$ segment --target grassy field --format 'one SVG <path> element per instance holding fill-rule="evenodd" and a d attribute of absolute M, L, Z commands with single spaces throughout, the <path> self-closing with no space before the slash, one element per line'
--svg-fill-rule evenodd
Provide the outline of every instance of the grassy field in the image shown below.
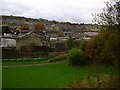
<path fill-rule="evenodd" d="M 2 74 L 2 84 L 3 88 L 66 88 L 71 83 L 75 80 L 80 80 L 87 76 L 95 76 L 95 71 L 93 67 L 91 66 L 72 67 L 69 67 L 67 64 L 67 62 L 63 62 L 61 63 L 53 64 L 38 66 L 33 66 L 17 67 L 6 67 L 8 68 L 3 67 Z M 111 66 L 106 67 L 102 66 L 103 70 L 102 72 L 103 74 L 107 74 L 116 75 L 115 70 L 117 69 Z"/>

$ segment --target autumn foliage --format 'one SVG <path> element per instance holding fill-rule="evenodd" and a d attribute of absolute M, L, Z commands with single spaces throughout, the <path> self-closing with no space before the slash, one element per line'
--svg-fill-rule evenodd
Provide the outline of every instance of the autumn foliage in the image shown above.
<path fill-rule="evenodd" d="M 20 29 L 23 30 L 29 30 L 30 29 L 29 26 L 25 25 L 23 26 L 21 26 Z"/>
<path fill-rule="evenodd" d="M 119 15 L 120 7 L 120 2 L 117 1 L 119 0 L 111 0 L 110 2 L 106 2 L 106 6 L 101 13 L 97 14 L 94 18 L 97 23 L 102 25 L 101 26 L 101 27 L 99 35 L 98 35 L 87 42 L 85 50 L 88 57 L 94 61 L 98 62 L 99 61 L 103 63 L 107 63 L 108 65 L 108 63 L 115 64 L 115 65 L 120 64 L 119 61 L 119 53 L 120 49 L 119 46 L 120 46 L 118 42 L 119 41 L 120 29 Z"/>
<path fill-rule="evenodd" d="M 109 27 L 108 30 L 106 32 L 102 32 L 98 35 L 94 37 L 88 41 L 85 47 L 85 51 L 88 57 L 95 62 L 104 63 L 117 63 L 119 59 L 119 52 L 118 41 L 118 37 L 119 33 L 117 32 L 112 31 L 112 30 L 110 31 Z"/>
<path fill-rule="evenodd" d="M 44 24 L 35 24 L 34 28 L 36 29 L 34 30 L 45 30 L 46 28 Z"/>
<path fill-rule="evenodd" d="M 85 50 L 87 54 L 87 55 L 91 60 L 94 56 L 94 50 L 92 50 L 93 42 L 91 42 L 95 39 L 93 38 L 89 40 L 86 45 Z"/>
<path fill-rule="evenodd" d="M 91 60 L 95 60 L 99 61 L 102 60 L 103 57 L 102 56 L 103 52 L 102 54 L 104 46 L 105 43 L 104 40 L 102 36 L 98 35 L 99 36 L 94 37 L 88 41 L 85 47 L 85 51 L 87 55 Z"/>
<path fill-rule="evenodd" d="M 66 60 L 68 55 L 69 54 L 65 53 L 60 55 L 59 55 L 56 57 L 49 60 L 51 62 L 59 61 Z"/>

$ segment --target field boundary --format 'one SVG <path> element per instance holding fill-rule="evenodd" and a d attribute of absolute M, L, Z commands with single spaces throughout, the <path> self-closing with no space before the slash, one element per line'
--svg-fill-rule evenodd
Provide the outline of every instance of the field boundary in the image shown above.
<path fill-rule="evenodd" d="M 0 62 L 34 62 L 47 60 L 57 57 L 59 55 L 55 55 L 53 56 L 52 56 L 44 58 L 33 58 L 21 59 L 1 59 Z"/>
<path fill-rule="evenodd" d="M 35 64 L 23 65 L 4 65 L 0 66 L 1 67 L 13 67 L 26 66 L 30 66 L 43 65 L 54 64 L 64 62 L 66 61 L 59 61 L 59 62 L 47 63 L 39 64 Z"/>

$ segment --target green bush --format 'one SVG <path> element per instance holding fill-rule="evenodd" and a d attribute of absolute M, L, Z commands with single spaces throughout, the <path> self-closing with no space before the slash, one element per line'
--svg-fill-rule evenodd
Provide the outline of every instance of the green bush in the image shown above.
<path fill-rule="evenodd" d="M 11 33 L 10 27 L 8 26 L 2 26 L 2 34 L 7 33 Z"/>
<path fill-rule="evenodd" d="M 68 53 L 68 57 L 69 65 L 73 66 L 78 65 L 83 65 L 87 64 L 87 58 L 83 51 L 80 49 L 74 48 Z"/>

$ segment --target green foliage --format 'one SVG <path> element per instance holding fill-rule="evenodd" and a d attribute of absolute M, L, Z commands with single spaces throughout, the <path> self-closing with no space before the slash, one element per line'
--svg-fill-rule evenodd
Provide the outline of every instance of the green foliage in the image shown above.
<path fill-rule="evenodd" d="M 34 88 L 67 88 L 68 84 L 76 79 L 78 80 L 82 80 L 84 78 L 88 76 L 93 76 L 94 72 L 92 67 L 87 65 L 88 66 L 83 66 L 72 68 L 67 65 L 67 62 L 61 62 L 63 63 L 50 64 L 46 65 L 34 66 L 11 67 L 3 67 L 2 70 L 2 75 L 3 73 L 2 80 L 2 88 Z M 108 74 L 116 76 L 115 74 L 116 70 L 117 69 L 113 66 L 109 66 L 109 67 L 106 68 L 105 66 L 103 69 L 105 71 L 101 72 L 104 74 Z M 24 63 L 25 66 L 28 63 Z M 13 65 L 15 65 L 14 63 Z M 59 80 L 59 84 L 58 82 Z"/>
<path fill-rule="evenodd" d="M 97 62 L 106 63 L 117 64 L 119 59 L 119 49 L 120 51 L 119 46 L 119 45 L 118 41 L 120 40 L 118 40 L 120 32 L 117 31 L 117 27 L 115 26 L 110 26 L 112 27 L 103 28 L 100 33 L 100 34 L 95 37 L 94 37 L 90 40 L 87 42 L 85 50 L 86 53 L 89 58 L 95 60 Z"/>
<path fill-rule="evenodd" d="M 74 43 L 71 35 L 69 35 L 69 38 L 67 42 L 68 49 L 71 50 L 73 47 L 74 49 Z"/>
<path fill-rule="evenodd" d="M 102 13 L 96 14 L 98 15 L 94 17 L 96 18 L 94 18 L 97 23 L 102 25 L 101 27 L 101 31 L 99 35 L 88 41 L 87 45 L 86 46 L 86 52 L 89 58 L 93 59 L 97 62 L 99 61 L 105 63 L 106 63 L 118 64 L 119 58 L 119 52 L 120 50 L 118 46 L 119 46 L 118 40 L 120 32 L 120 24 L 119 20 L 120 2 L 117 1 L 117 0 L 113 0 L 111 1 L 106 3 L 106 8 L 103 9 Z"/>
<path fill-rule="evenodd" d="M 75 40 L 74 43 L 74 48 L 80 48 L 80 41 Z"/>
<path fill-rule="evenodd" d="M 104 58 L 104 59 L 108 60 L 112 63 L 114 64 L 118 64 L 119 58 L 119 50 L 120 52 L 119 43 L 118 44 L 119 40 L 118 38 L 120 34 L 120 32 L 114 32 L 109 34 L 108 33 L 108 38 L 105 42 L 104 48 L 103 49 L 102 54 Z"/>
<path fill-rule="evenodd" d="M 11 31 L 9 27 L 7 26 L 2 26 L 2 34 L 5 33 L 11 33 Z"/>
<path fill-rule="evenodd" d="M 119 59 L 119 53 L 118 36 L 120 33 L 118 33 L 112 32 L 112 33 L 108 31 L 104 32 L 102 32 L 98 35 L 97 36 L 92 38 L 92 39 L 87 42 L 86 46 L 85 51 L 88 57 L 94 61 L 94 62 L 105 63 L 117 64 Z"/>
<path fill-rule="evenodd" d="M 69 65 L 73 66 L 78 65 L 83 65 L 87 64 L 87 58 L 84 53 L 81 49 L 74 48 L 69 52 L 68 57 Z"/>

